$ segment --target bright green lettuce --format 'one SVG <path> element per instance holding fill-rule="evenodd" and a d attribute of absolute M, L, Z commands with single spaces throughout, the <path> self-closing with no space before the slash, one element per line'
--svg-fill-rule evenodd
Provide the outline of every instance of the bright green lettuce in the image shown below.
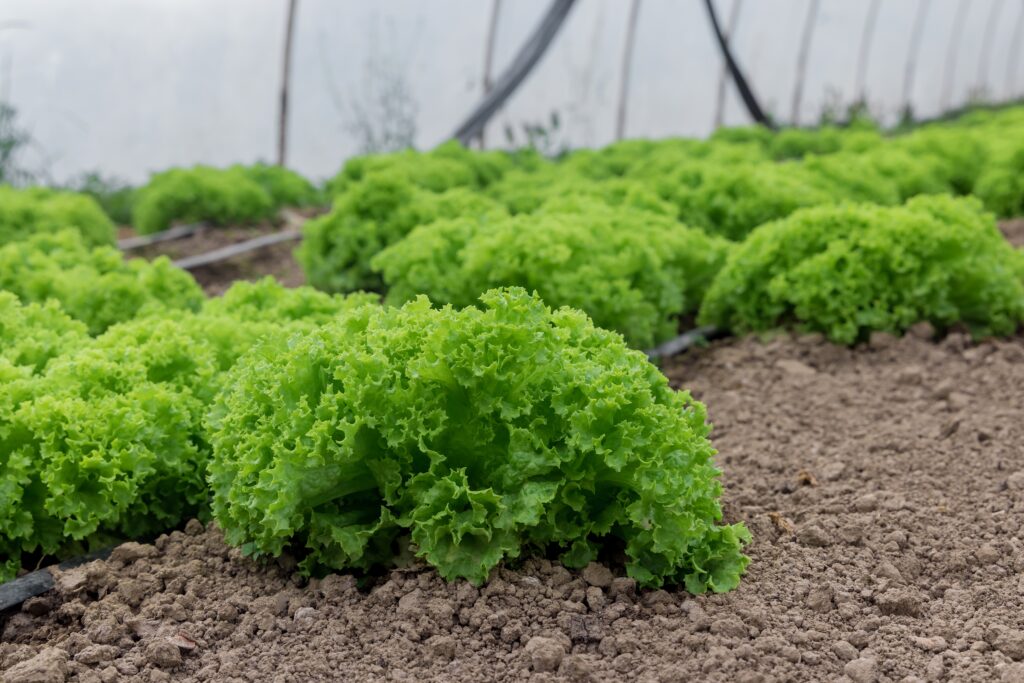
<path fill-rule="evenodd" d="M 802 329 L 822 332 L 835 341 L 849 344 L 863 339 L 873 330 L 899 333 L 918 321 L 929 321 L 941 330 L 959 321 L 979 335 L 1012 333 L 1024 318 L 1024 285 L 1016 273 L 1015 253 L 976 199 L 936 195 L 914 198 L 901 208 L 864 205 L 828 206 L 802 210 L 785 219 L 758 227 L 731 255 L 707 292 L 698 320 L 743 333 L 793 324 Z"/>
<path fill-rule="evenodd" d="M 148 184 L 139 189 L 133 208 L 133 225 L 139 234 L 149 234 L 167 229 L 175 222 L 205 222 L 215 225 L 248 224 L 272 218 L 275 207 L 271 195 L 241 167 L 219 169 L 201 165 L 190 168 L 174 168 L 153 175 Z"/>
<path fill-rule="evenodd" d="M 371 262 L 388 286 L 387 302 L 398 305 L 424 293 L 437 303 L 450 303 L 459 307 L 473 305 L 484 291 L 501 286 L 519 286 L 538 293 L 550 306 L 573 306 L 588 314 L 596 325 L 622 333 L 631 346 L 644 349 L 677 333 L 680 314 L 696 310 L 712 278 L 723 263 L 730 245 L 727 241 L 681 225 L 672 218 L 626 207 L 613 207 L 585 196 L 554 200 L 531 215 L 442 220 L 418 228 L 402 240 L 381 253 Z"/>
<path fill-rule="evenodd" d="M 84 344 L 88 338 L 87 329 L 84 324 L 68 317 L 54 300 L 43 304 L 31 303 L 24 305 L 10 292 L 0 291 L 0 355 L 14 365 L 28 368 L 33 372 L 41 372 L 50 360 Z"/>
<path fill-rule="evenodd" d="M 90 246 L 113 245 L 115 240 L 114 225 L 95 201 L 86 195 L 69 192 L 61 192 L 38 187 L 21 190 L 6 186 L 0 186 L 0 246 L 40 234 L 54 233 L 69 229 L 77 231 L 84 243 Z"/>
<path fill-rule="evenodd" d="M 309 180 L 296 172 L 281 166 L 262 163 L 257 163 L 249 166 L 235 165 L 228 169 L 240 172 L 263 188 L 265 192 L 269 195 L 274 208 L 289 207 L 304 207 L 319 203 L 322 199 L 320 193 Z"/>
<path fill-rule="evenodd" d="M 268 279 L 255 283 L 238 283 L 198 314 L 185 310 L 172 310 L 114 325 L 97 338 L 88 337 L 85 326 L 64 316 L 55 303 L 20 305 L 12 295 L 0 292 L 0 340 L 5 344 L 0 357 L 0 518 L 0 575 L 16 571 L 22 551 L 65 555 L 99 539 L 128 538 L 159 532 L 191 516 L 205 514 L 209 502 L 205 471 L 212 449 L 202 419 L 239 356 L 258 343 L 273 339 L 282 345 L 292 333 L 311 330 L 344 310 L 370 305 L 369 297 L 335 298 L 308 288 L 289 290 Z"/>
<path fill-rule="evenodd" d="M 597 329 L 582 313 L 569 309 L 551 310 L 521 289 L 494 290 L 482 296 L 482 308 L 433 309 L 424 297 L 399 308 L 358 307 L 309 335 L 260 345 L 237 363 L 208 419 L 215 453 L 210 470 L 214 514 L 229 541 L 254 554 L 300 553 L 304 570 L 360 568 L 391 564 L 407 543 L 446 578 L 466 577 L 478 585 L 501 560 L 554 547 L 569 566 L 581 567 L 605 550 L 624 548 L 628 573 L 646 587 L 681 582 L 692 592 L 733 589 L 748 561 L 740 551 L 749 536 L 742 524 L 720 526 L 719 484 L 703 406 L 684 392 L 672 392 L 665 377 L 639 352 L 628 350 L 616 334 Z"/>
<path fill-rule="evenodd" d="M 0 288 L 16 294 L 23 302 L 42 302 L 52 299 L 57 301 L 68 315 L 85 323 L 92 334 L 99 334 L 113 324 L 146 315 L 172 309 L 198 309 L 203 299 L 202 291 L 190 274 L 173 266 L 167 258 L 161 257 L 151 262 L 140 259 L 126 260 L 120 251 L 111 247 L 88 248 L 76 231 L 66 230 L 61 232 L 40 234 L 26 240 L 0 246 Z"/>
<path fill-rule="evenodd" d="M 303 240 L 295 254 L 311 285 L 332 292 L 346 292 L 364 289 L 380 289 L 380 277 L 370 268 L 370 261 L 377 253 L 402 239 L 415 227 L 442 218 L 461 216 L 483 217 L 487 215 L 504 213 L 504 209 L 495 201 L 462 188 L 436 193 L 420 190 L 401 173 L 381 171 L 367 177 L 336 198 L 334 206 L 328 214 L 307 222 L 303 228 Z"/>

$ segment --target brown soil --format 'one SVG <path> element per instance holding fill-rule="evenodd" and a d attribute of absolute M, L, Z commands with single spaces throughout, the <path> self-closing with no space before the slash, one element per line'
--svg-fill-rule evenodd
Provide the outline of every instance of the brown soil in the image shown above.
<path fill-rule="evenodd" d="M 304 584 L 290 572 L 289 561 L 261 568 L 224 545 L 218 531 L 195 522 L 148 547 L 126 543 L 110 558 L 61 575 L 56 592 L 30 601 L 7 621 L 0 639 L 0 665 L 11 683 L 41 680 L 313 681 L 317 680 L 470 681 L 561 680 L 580 681 L 1024 681 L 1024 337 L 973 345 L 955 333 L 939 344 L 911 335 L 899 341 L 883 335 L 859 350 L 834 347 L 815 337 L 727 340 L 671 361 L 665 373 L 708 403 L 724 476 L 727 519 L 745 519 L 756 539 L 748 549 L 753 561 L 740 587 L 730 594 L 694 597 L 677 591 L 636 592 L 633 583 L 595 564 L 579 574 L 537 559 L 498 573 L 484 589 L 444 582 L 423 568 L 396 571 L 365 593 L 343 574 Z"/>
<path fill-rule="evenodd" d="M 195 268 L 190 271 L 209 296 L 221 295 L 236 280 L 256 280 L 272 274 L 278 281 L 287 286 L 305 285 L 305 275 L 291 254 L 299 242 L 291 241 L 266 247 L 233 257 L 227 260 Z M 276 232 L 280 229 L 269 223 L 240 227 L 212 227 L 204 228 L 185 238 L 159 243 L 128 251 L 129 257 L 152 258 L 163 255 L 173 260 L 206 253 L 227 246 Z M 300 212 L 289 210 L 295 217 L 292 222 L 301 221 L 304 217 Z M 287 228 L 289 221 L 282 221 Z"/>
<path fill-rule="evenodd" d="M 1019 218 L 1015 219 L 1000 221 L 999 226 L 1001 230 L 1009 242 L 1018 247 L 1024 247 L 1024 218 Z"/>

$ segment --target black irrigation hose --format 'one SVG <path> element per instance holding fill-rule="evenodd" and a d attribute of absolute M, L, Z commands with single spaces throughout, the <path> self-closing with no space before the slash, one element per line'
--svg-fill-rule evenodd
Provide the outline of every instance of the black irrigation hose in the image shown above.
<path fill-rule="evenodd" d="M 727 332 L 713 326 L 705 326 L 690 330 L 645 352 L 649 359 L 653 360 L 675 356 L 693 346 L 715 339 L 727 336 Z"/>
<path fill-rule="evenodd" d="M 750 115 L 754 121 L 769 128 L 775 129 L 773 125 L 762 110 L 752 90 L 734 58 L 729 47 L 728 42 L 721 29 L 712 0 L 705 0 L 705 4 L 712 27 L 730 74 L 738 89 L 745 105 Z"/>
<path fill-rule="evenodd" d="M 545 53 L 564 23 L 567 16 L 575 4 L 575 0 L 552 0 L 550 7 L 541 22 L 524 44 L 510 65 L 495 82 L 491 90 L 453 133 L 452 137 L 458 139 L 463 145 L 467 145 L 480 134 L 488 121 L 519 86 Z"/>
<path fill-rule="evenodd" d="M 52 589 L 54 584 L 54 576 L 50 568 L 45 568 L 34 571 L 16 579 L 0 584 L 0 613 L 14 608 L 31 598 L 38 596 Z M 107 548 L 73 558 L 59 564 L 57 568 L 61 570 L 67 570 L 94 560 L 105 559 L 110 555 L 112 548 Z"/>

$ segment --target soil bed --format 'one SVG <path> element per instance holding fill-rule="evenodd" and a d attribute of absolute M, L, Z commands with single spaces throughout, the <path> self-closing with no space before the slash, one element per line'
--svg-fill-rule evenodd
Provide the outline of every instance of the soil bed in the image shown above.
<path fill-rule="evenodd" d="M 1004 235 L 1010 243 L 1017 247 L 1024 247 L 1024 218 L 1018 218 L 999 222 L 999 226 Z"/>
<path fill-rule="evenodd" d="M 59 575 L 57 591 L 29 601 L 6 621 L 0 642 L 0 666 L 9 681 L 58 680 L 310 681 L 314 680 L 475 681 L 489 680 L 798 681 L 1024 680 L 1024 338 L 974 344 L 955 333 L 938 344 L 909 334 L 903 341 L 877 335 L 870 346 L 848 351 L 814 337 L 725 340 L 670 361 L 664 369 L 674 384 L 690 387 L 709 407 L 724 474 L 726 518 L 745 520 L 756 538 L 748 551 L 753 560 L 740 588 L 730 594 L 696 597 L 674 591 L 635 592 L 632 583 L 595 564 L 579 574 L 538 559 L 502 571 L 481 591 L 463 583 L 445 585 L 432 571 L 416 568 L 393 572 L 369 592 L 359 592 L 350 577 L 335 576 L 305 584 L 289 571 L 288 561 L 262 568 L 224 545 L 217 530 L 194 522 L 149 546 L 126 544 L 109 558 Z"/>

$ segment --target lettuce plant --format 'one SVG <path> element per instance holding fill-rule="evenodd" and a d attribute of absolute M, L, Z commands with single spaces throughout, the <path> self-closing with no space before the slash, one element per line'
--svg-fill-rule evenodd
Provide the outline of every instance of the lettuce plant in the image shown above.
<path fill-rule="evenodd" d="M 826 206 L 802 210 L 789 217 L 757 228 L 731 255 L 706 294 L 698 320 L 742 332 L 768 329 L 788 324 L 825 334 L 832 340 L 847 344 L 862 340 L 873 330 L 899 333 L 918 321 L 928 321 L 941 330 L 959 321 L 979 335 L 1012 333 L 1024 318 L 1024 284 L 1016 273 L 1016 256 L 978 200 L 936 195 L 916 197 L 900 208 L 865 205 Z"/>
<path fill-rule="evenodd" d="M 309 180 L 294 171 L 280 166 L 261 163 L 257 163 L 249 166 L 238 165 L 232 166 L 227 170 L 240 172 L 260 186 L 269 195 L 273 208 L 310 206 L 320 202 L 322 198 L 319 192 Z"/>
<path fill-rule="evenodd" d="M 0 291 L 0 355 L 13 365 L 28 368 L 34 373 L 42 371 L 50 360 L 84 344 L 88 337 L 86 325 L 68 317 L 55 301 L 48 301 L 44 304 L 30 303 L 23 306 L 18 298 L 9 292 Z"/>
<path fill-rule="evenodd" d="M 307 222 L 303 229 L 303 240 L 295 253 L 311 285 L 329 292 L 346 292 L 364 289 L 380 289 L 380 277 L 370 268 L 370 261 L 377 253 L 405 237 L 415 226 L 429 223 L 439 218 L 453 218 L 457 216 L 482 216 L 505 211 L 498 203 L 482 195 L 461 188 L 439 193 L 420 190 L 402 174 L 382 171 L 367 177 L 336 198 L 333 208 L 328 214 Z"/>
<path fill-rule="evenodd" d="M 246 224 L 268 219 L 274 215 L 275 206 L 271 195 L 241 167 L 219 169 L 201 165 L 190 168 L 174 168 L 153 175 L 148 184 L 139 189 L 133 209 L 133 225 L 139 234 L 149 234 L 167 229 L 175 222 L 205 222 L 215 225 Z"/>
<path fill-rule="evenodd" d="M 231 542 L 253 555 L 302 554 L 304 571 L 389 566 L 408 544 L 446 578 L 466 577 L 479 585 L 500 560 L 556 548 L 567 565 L 581 567 L 605 550 L 624 549 L 629 574 L 647 587 L 680 582 L 693 592 L 728 590 L 736 585 L 747 562 L 740 549 L 749 536 L 742 524 L 720 526 L 719 485 L 703 406 L 684 392 L 672 392 L 664 376 L 639 352 L 628 350 L 617 335 L 595 328 L 585 315 L 567 308 L 553 311 L 521 289 L 488 291 L 478 308 L 436 310 L 424 296 L 399 308 L 360 306 L 306 336 L 261 344 L 237 363 L 207 419 L 215 454 L 210 469 L 214 514 Z"/>
<path fill-rule="evenodd" d="M 91 334 L 99 334 L 113 324 L 151 313 L 172 309 L 198 309 L 203 299 L 202 291 L 189 273 L 174 267 L 167 258 L 161 257 L 151 262 L 139 259 L 125 260 L 121 252 L 111 247 L 88 248 L 76 231 L 66 230 L 58 233 L 44 233 L 23 241 L 0 246 L 0 288 L 13 293 L 25 302 L 43 302 L 49 299 L 55 299 L 70 317 L 86 323 Z"/>
<path fill-rule="evenodd" d="M 0 246 L 40 234 L 47 234 L 69 229 L 78 231 L 84 244 L 91 246 L 113 245 L 115 240 L 114 225 L 95 201 L 88 196 L 69 192 L 60 192 L 38 187 L 21 190 L 0 185 Z"/>
<path fill-rule="evenodd" d="M 64 316 L 55 303 L 21 305 L 12 294 L 0 293 L 0 451 L 0 554 L 0 580 L 17 570 L 22 551 L 63 555 L 81 550 L 81 544 L 135 537 L 163 530 L 190 516 L 207 514 L 209 495 L 204 473 L 212 450 L 202 419 L 238 357 L 258 342 L 285 344 L 289 335 L 314 329 L 343 310 L 370 305 L 368 297 L 335 298 L 308 288 L 289 290 L 268 279 L 255 284 L 240 283 L 198 314 L 185 310 L 164 310 L 149 317 L 114 325 L 97 338 L 88 337 L 85 326 Z"/>
<path fill-rule="evenodd" d="M 677 333 L 679 315 L 696 309 L 712 278 L 724 261 L 730 243 L 678 224 L 673 218 L 622 207 L 612 207 L 588 197 L 555 200 L 532 215 L 478 219 L 467 217 L 438 221 L 418 228 L 401 241 L 379 254 L 371 264 L 381 272 L 388 287 L 387 303 L 400 304 L 424 293 L 436 302 L 464 306 L 473 305 L 484 291 L 501 286 L 519 286 L 538 293 L 550 306 L 571 306 L 586 312 L 598 326 L 621 332 L 632 347 L 645 348 Z"/>
<path fill-rule="evenodd" d="M 229 316 L 245 321 L 260 321 L 278 323 L 297 321 L 313 324 L 322 324 L 336 317 L 344 310 L 368 303 L 377 303 L 380 297 L 370 294 L 354 294 L 349 296 L 331 295 L 306 286 L 291 288 L 281 285 L 270 275 L 256 282 L 237 281 L 220 297 L 208 299 L 202 308 L 205 314 Z"/>

